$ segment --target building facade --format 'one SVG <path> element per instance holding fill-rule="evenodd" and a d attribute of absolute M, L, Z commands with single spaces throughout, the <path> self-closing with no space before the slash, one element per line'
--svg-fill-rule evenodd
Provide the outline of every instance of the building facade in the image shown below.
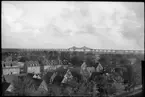
<path fill-rule="evenodd" d="M 16 74 L 20 74 L 20 66 L 19 66 L 17 61 L 12 61 L 12 59 L 13 58 L 9 57 L 8 58 L 7 57 L 5 61 L 2 61 L 2 69 L 3 75 L 7 75 Z"/>
<path fill-rule="evenodd" d="M 7 75 L 16 74 L 20 74 L 20 68 L 18 67 L 10 67 L 6 68 L 3 68 L 3 75 Z"/>
<path fill-rule="evenodd" d="M 27 66 L 27 73 L 31 73 L 38 74 L 40 73 L 40 64 L 36 61 L 28 61 L 24 64 Z"/>

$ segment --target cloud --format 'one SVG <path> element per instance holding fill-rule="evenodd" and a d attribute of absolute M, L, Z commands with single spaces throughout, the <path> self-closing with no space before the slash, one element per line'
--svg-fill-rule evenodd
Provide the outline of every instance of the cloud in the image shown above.
<path fill-rule="evenodd" d="M 92 2 L 46 2 L 11 2 L 11 4 L 7 3 L 2 3 L 3 15 L 3 36 L 5 37 L 2 39 L 8 42 L 11 42 L 7 36 L 13 36 L 13 45 L 16 41 L 16 43 L 21 45 L 20 47 L 33 48 L 39 48 L 37 47 L 46 48 L 67 48 L 71 46 L 75 45 L 80 47 L 85 45 L 86 46 L 94 48 L 101 48 L 124 49 L 143 49 L 143 36 L 139 41 L 139 37 L 143 35 L 144 23 L 136 14 L 137 13 L 133 9 L 129 8 L 123 3 L 117 2 L 118 3 L 112 2 Z M 9 31 L 4 30 L 8 27 Z M 140 34 L 137 34 L 138 31 L 140 31 Z M 6 45 L 10 48 L 11 46 Z M 19 47 L 17 44 L 16 48 Z M 138 38 L 134 37 L 137 36 Z"/>
<path fill-rule="evenodd" d="M 4 26 L 3 23 L 4 22 L 10 26 L 12 32 L 20 32 L 22 30 L 23 26 L 23 25 L 16 21 L 20 19 L 22 14 L 23 14 L 23 11 L 21 9 L 17 9 L 16 7 L 11 4 L 7 4 L 3 3 L 2 6 L 2 18 L 3 16 L 2 21 L 2 26 Z"/>

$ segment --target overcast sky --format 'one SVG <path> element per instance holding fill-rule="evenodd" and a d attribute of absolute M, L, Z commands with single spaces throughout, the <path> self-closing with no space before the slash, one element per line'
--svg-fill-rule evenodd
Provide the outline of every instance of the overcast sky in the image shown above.
<path fill-rule="evenodd" d="M 2 48 L 68 48 L 74 46 L 80 47 L 85 46 L 92 48 L 101 49 L 144 49 L 144 3 L 130 2 L 72 2 L 68 2 L 36 1 L 2 1 L 2 24 L 1 29 L 2 27 Z"/>

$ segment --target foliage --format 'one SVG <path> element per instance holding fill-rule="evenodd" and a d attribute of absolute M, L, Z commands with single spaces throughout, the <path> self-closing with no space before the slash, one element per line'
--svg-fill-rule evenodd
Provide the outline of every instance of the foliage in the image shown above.
<path fill-rule="evenodd" d="M 76 55 L 72 56 L 72 58 L 70 60 L 71 63 L 75 66 L 80 66 L 81 65 L 81 61 L 80 61 L 78 56 Z"/>
<path fill-rule="evenodd" d="M 83 82 L 80 86 L 78 91 L 77 94 L 82 95 L 84 95 L 86 90 L 85 82 L 84 84 Z"/>
<path fill-rule="evenodd" d="M 120 92 L 124 91 L 125 88 L 123 84 L 115 82 L 114 82 L 112 86 L 116 89 L 116 91 L 115 89 L 116 93 L 122 93 Z"/>
<path fill-rule="evenodd" d="M 104 67 L 109 67 L 109 66 L 111 63 L 111 57 L 107 55 L 102 54 L 101 56 L 100 54 L 100 58 L 99 61 L 102 65 Z"/>
<path fill-rule="evenodd" d="M 65 60 L 70 61 L 70 53 L 68 52 L 61 52 L 60 56 L 60 60 Z"/>
<path fill-rule="evenodd" d="M 54 86 L 51 88 L 53 92 L 54 97 L 55 96 L 60 96 L 61 94 L 61 92 L 60 87 L 56 86 Z"/>
<path fill-rule="evenodd" d="M 25 62 L 30 60 L 29 57 L 25 56 L 22 57 L 18 60 L 21 62 Z"/>
<path fill-rule="evenodd" d="M 95 62 L 95 54 L 91 53 L 87 53 L 85 56 L 86 62 L 87 65 L 91 67 L 92 66 L 94 66 Z"/>
<path fill-rule="evenodd" d="M 60 54 L 56 51 L 50 51 L 47 56 L 48 56 L 49 61 L 50 60 L 54 60 L 58 59 L 59 55 Z"/>

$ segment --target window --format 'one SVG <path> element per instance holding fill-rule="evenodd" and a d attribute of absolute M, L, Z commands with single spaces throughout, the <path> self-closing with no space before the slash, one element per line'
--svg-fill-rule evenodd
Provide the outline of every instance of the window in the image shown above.
<path fill-rule="evenodd" d="M 12 64 L 11 62 L 11 66 L 12 68 Z"/>
<path fill-rule="evenodd" d="M 3 66 L 5 67 L 5 63 Z"/>

